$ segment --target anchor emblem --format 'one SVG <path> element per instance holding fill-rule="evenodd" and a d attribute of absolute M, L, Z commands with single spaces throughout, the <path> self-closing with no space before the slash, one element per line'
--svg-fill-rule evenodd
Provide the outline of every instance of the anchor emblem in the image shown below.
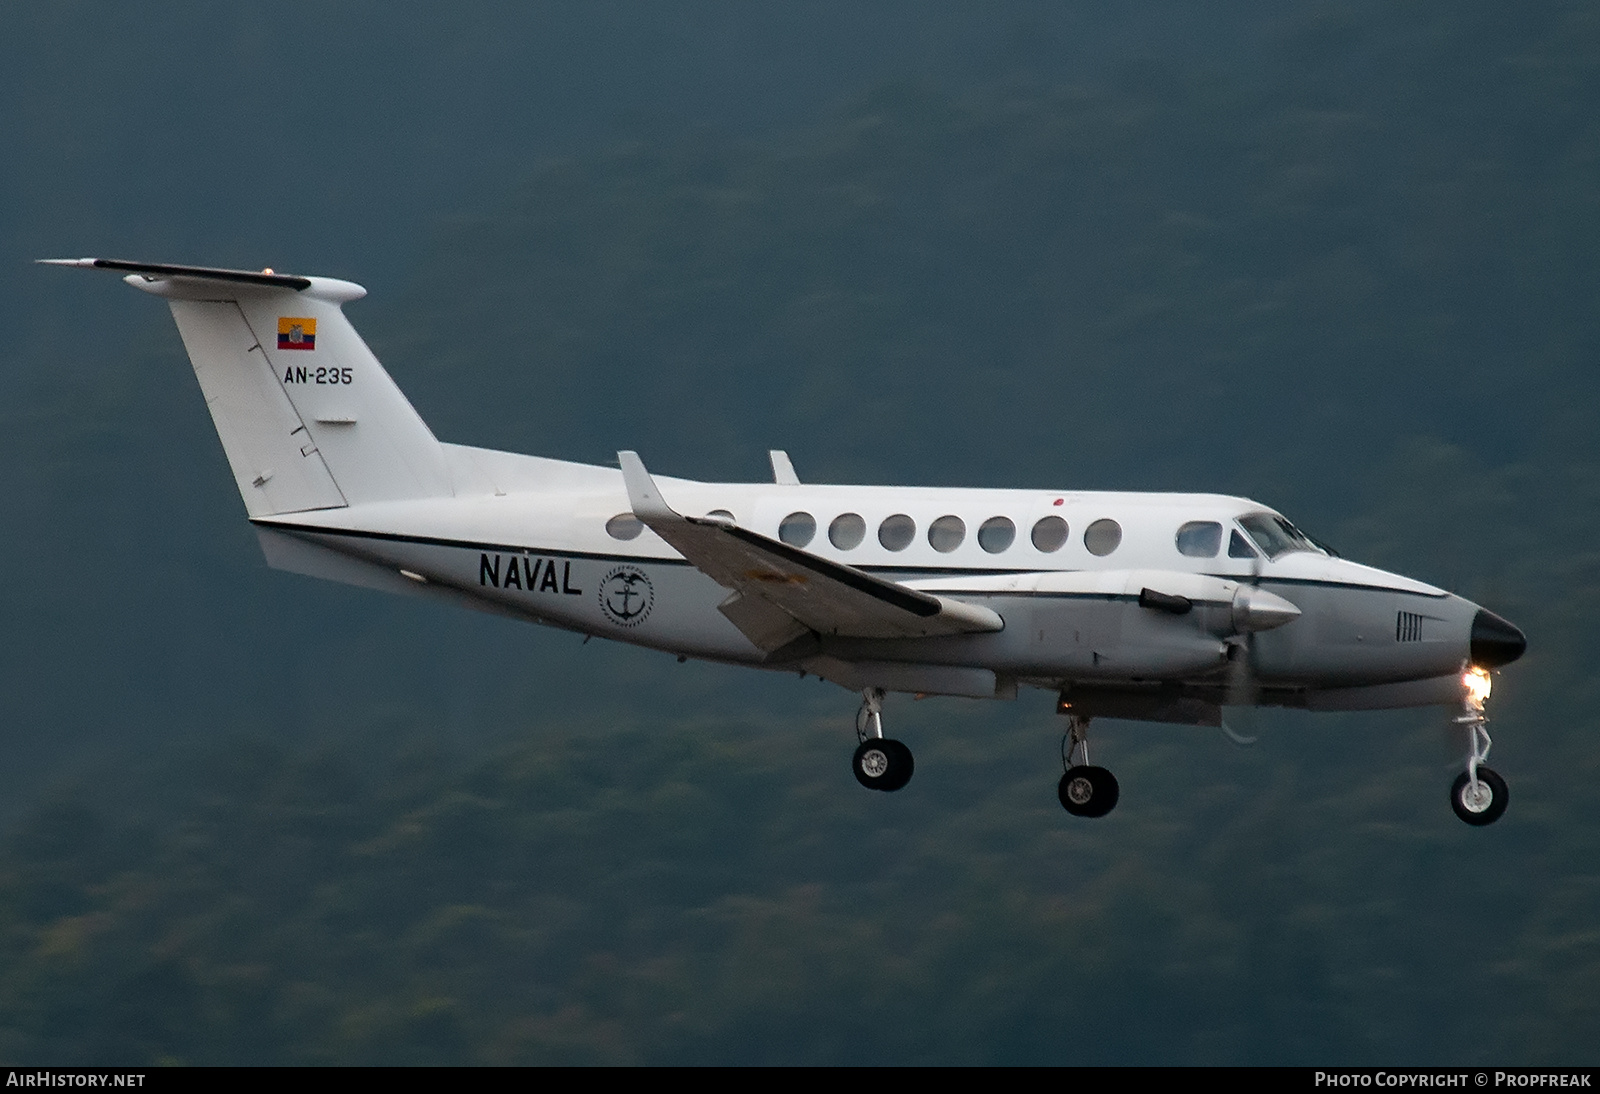
<path fill-rule="evenodd" d="M 653 586 L 645 573 L 631 566 L 621 566 L 610 571 L 600 583 L 599 596 L 600 605 L 605 615 L 618 625 L 631 627 L 643 622 L 653 607 Z"/>

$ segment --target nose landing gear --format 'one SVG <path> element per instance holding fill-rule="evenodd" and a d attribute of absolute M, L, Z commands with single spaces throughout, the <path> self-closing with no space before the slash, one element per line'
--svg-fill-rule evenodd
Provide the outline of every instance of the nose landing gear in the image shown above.
<path fill-rule="evenodd" d="M 860 742 L 853 756 L 853 769 L 858 782 L 869 789 L 890 792 L 903 788 L 911 779 L 914 767 L 912 753 L 902 742 L 883 737 L 881 707 L 885 692 L 880 688 L 868 688 L 863 691 L 863 701 L 856 718 L 856 730 Z"/>
<path fill-rule="evenodd" d="M 1062 741 L 1062 759 L 1065 770 L 1058 787 L 1058 797 L 1063 808 L 1073 816 L 1102 817 L 1113 809 L 1119 799 L 1119 785 L 1107 768 L 1089 765 L 1087 734 L 1089 718 L 1069 714 L 1069 728 Z M 1072 763 L 1075 756 L 1080 757 L 1081 763 Z"/>
<path fill-rule="evenodd" d="M 1483 710 L 1491 688 L 1487 670 L 1473 667 L 1464 670 L 1462 678 L 1464 712 L 1454 720 L 1467 728 L 1469 737 L 1468 769 L 1457 777 L 1451 788 L 1451 806 L 1456 815 L 1468 825 L 1485 826 L 1494 823 L 1504 813 L 1508 803 L 1508 788 L 1504 780 L 1485 764 L 1492 742 L 1485 728 L 1488 720 Z"/>

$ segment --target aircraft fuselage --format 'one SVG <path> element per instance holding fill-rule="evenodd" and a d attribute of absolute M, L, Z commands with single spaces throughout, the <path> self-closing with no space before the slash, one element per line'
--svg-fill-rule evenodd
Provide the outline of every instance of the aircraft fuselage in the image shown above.
<path fill-rule="evenodd" d="M 1251 635 L 1253 664 L 1264 702 L 1319 706 L 1407 705 L 1451 701 L 1461 667 L 1470 661 L 1477 605 L 1430 585 L 1313 550 L 1292 550 L 1270 559 L 1252 542 L 1250 557 L 1231 557 L 1227 547 L 1243 532 L 1237 518 L 1271 511 L 1251 500 L 1222 495 L 745 483 L 719 484 L 657 478 L 667 501 L 687 514 L 725 513 L 735 524 L 781 541 L 785 520 L 801 513 L 815 529 L 797 547 L 862 571 L 991 609 L 1005 622 L 998 632 L 903 639 L 819 635 L 787 651 L 763 651 L 717 609 L 729 592 L 691 565 L 648 528 L 631 525 L 632 539 L 607 533 L 608 521 L 629 514 L 629 498 L 618 470 L 445 445 L 448 462 L 483 480 L 474 494 L 255 518 L 271 561 L 286 568 L 318 573 L 316 547 L 364 561 L 405 592 L 429 586 L 482 607 L 573 630 L 703 659 L 832 676 L 830 660 L 927 667 L 907 690 L 994 695 L 1021 683 L 1043 687 L 1184 685 L 1191 694 L 1222 700 L 1238 588 L 1261 588 L 1300 608 L 1299 619 Z M 1199 524 L 1221 529 L 1217 549 L 1197 556 L 1179 551 L 1178 531 Z M 1189 601 L 1182 614 L 1139 603 L 1145 589 Z M 1065 532 L 1036 545 L 1031 530 L 1052 517 Z M 1087 535 L 1092 525 L 1115 522 L 1115 543 Z M 895 516 L 905 545 L 879 536 L 885 521 Z M 1001 520 L 1011 533 L 980 540 L 978 530 Z M 831 537 L 843 518 L 862 534 Z M 942 519 L 947 533 L 937 546 L 928 532 Z M 940 676 L 935 667 L 974 671 Z"/>

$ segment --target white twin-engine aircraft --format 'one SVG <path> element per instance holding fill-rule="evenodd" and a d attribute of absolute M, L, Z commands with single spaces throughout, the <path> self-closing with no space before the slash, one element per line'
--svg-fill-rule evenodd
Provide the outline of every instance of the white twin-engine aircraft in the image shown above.
<path fill-rule="evenodd" d="M 1117 803 L 1118 783 L 1107 769 L 1089 764 L 1087 727 L 1094 716 L 1221 727 L 1223 706 L 1269 705 L 1333 711 L 1450 704 L 1468 735 L 1467 765 L 1450 790 L 1453 810 L 1470 825 L 1492 824 L 1506 809 L 1507 785 L 1485 763 L 1490 745 L 1484 714 L 1490 670 L 1518 659 L 1526 638 L 1507 621 L 1445 590 L 1339 558 L 1274 511 L 1247 499 L 1219 495 L 851 486 L 802 483 L 785 453 L 771 452 L 772 483 L 725 484 L 652 477 L 636 453 L 619 452 L 620 470 L 438 442 L 341 312 L 366 292 L 337 279 L 97 259 L 48 261 L 52 264 L 123 271 L 133 287 L 167 299 L 270 566 L 377 589 L 424 595 L 694 658 L 816 675 L 862 694 L 853 771 L 864 787 L 893 792 L 906 785 L 914 769 L 910 750 L 881 732 L 886 692 L 1011 699 L 1021 684 L 1054 692 L 1067 723 L 1058 798 L 1070 814 L 1102 817 Z"/>

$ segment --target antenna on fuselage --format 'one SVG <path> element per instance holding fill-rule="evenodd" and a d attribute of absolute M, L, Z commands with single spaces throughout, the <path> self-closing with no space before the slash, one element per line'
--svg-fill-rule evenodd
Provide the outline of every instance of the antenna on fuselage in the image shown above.
<path fill-rule="evenodd" d="M 783 485 L 799 485 L 800 481 L 788 454 L 782 450 L 769 450 L 769 459 L 771 464 L 774 484 Z"/>

